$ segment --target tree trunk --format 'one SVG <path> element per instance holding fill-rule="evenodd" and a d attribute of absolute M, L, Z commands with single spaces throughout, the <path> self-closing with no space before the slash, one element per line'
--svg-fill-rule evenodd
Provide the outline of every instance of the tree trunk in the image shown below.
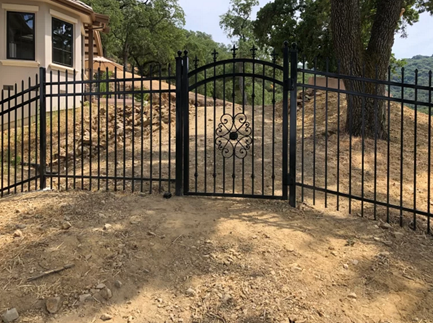
<path fill-rule="evenodd" d="M 386 125 L 386 106 L 385 101 L 358 95 L 347 95 L 347 105 L 348 109 L 347 113 L 346 126 L 347 132 L 355 136 L 363 136 L 372 138 L 385 139 L 387 138 Z M 383 85 L 375 85 L 369 82 L 353 81 L 345 81 L 346 90 L 353 92 L 362 93 L 378 96 L 383 96 L 385 93 Z"/>
<path fill-rule="evenodd" d="M 394 43 L 394 37 L 404 0 L 378 0 L 376 15 L 371 30 L 371 36 L 367 48 L 362 42 L 361 17 L 359 0 L 331 0 L 331 25 L 336 56 L 339 60 L 341 73 L 348 75 L 373 79 L 385 80 L 391 55 L 391 51 Z M 385 101 L 354 95 L 348 95 L 346 129 L 351 135 L 360 136 L 386 138 Z M 353 92 L 383 96 L 385 92 L 385 86 L 363 81 L 345 79 L 346 90 Z"/>
<path fill-rule="evenodd" d="M 124 44 L 123 53 L 123 66 L 125 71 L 127 71 L 127 67 L 129 52 L 129 47 L 128 43 L 126 43 Z"/>
<path fill-rule="evenodd" d="M 239 79 L 239 90 L 241 94 L 242 99 L 243 97 L 243 103 L 244 101 L 245 105 L 248 105 L 248 99 L 246 91 L 244 91 L 244 77 L 240 76 Z M 238 67 L 238 71 L 239 73 L 243 73 L 244 72 L 243 68 L 243 64 L 244 63 L 241 62 L 237 63 Z M 235 103 L 234 101 L 233 103 Z"/>

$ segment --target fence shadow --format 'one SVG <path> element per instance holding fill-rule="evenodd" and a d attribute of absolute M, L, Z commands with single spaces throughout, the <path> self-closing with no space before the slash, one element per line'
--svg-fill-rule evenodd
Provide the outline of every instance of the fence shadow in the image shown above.
<path fill-rule="evenodd" d="M 0 278 L 3 287 L 0 308 L 15 307 L 24 315 L 39 306 L 44 311 L 44 301 L 34 303 L 36 290 L 41 300 L 59 294 L 66 302 L 55 319 L 47 314 L 37 314 L 33 322 L 42 322 L 49 317 L 54 322 L 76 321 L 83 317 L 91 319 L 107 312 L 117 318 L 132 316 L 137 320 L 165 321 L 172 318 L 188 321 L 218 322 L 222 319 L 228 322 L 266 322 L 291 318 L 300 321 L 313 318 L 322 322 L 349 321 L 375 322 L 385 319 L 395 322 L 407 322 L 415 318 L 429 320 L 433 301 L 429 291 L 433 282 L 427 272 L 431 265 L 428 254 L 433 244 L 431 239 L 397 227 L 387 230 L 375 228 L 375 223 L 365 219 L 307 208 L 300 210 L 290 208 L 286 202 L 186 197 L 165 200 L 157 195 L 143 197 L 135 194 L 86 192 L 46 192 L 7 197 L 2 203 L 4 218 L 10 219 L 1 226 L 1 234 L 12 235 L 15 223 L 27 225 L 23 231 L 23 240 L 8 239 L 0 246 L 4 271 Z M 75 268 L 23 285 L 27 277 L 67 263 L 75 263 Z M 112 290 L 113 297 L 107 301 L 100 297 L 94 286 L 102 282 Z M 99 299 L 80 305 L 79 296 L 88 293 Z M 65 218 L 73 225 L 67 230 L 60 228 Z M 119 289 L 113 285 L 119 279 L 124 285 Z M 350 293 L 356 293 L 357 301 L 350 300 Z M 9 302 L 19 299 L 19 305 Z M 103 230 L 107 222 L 112 226 Z"/>

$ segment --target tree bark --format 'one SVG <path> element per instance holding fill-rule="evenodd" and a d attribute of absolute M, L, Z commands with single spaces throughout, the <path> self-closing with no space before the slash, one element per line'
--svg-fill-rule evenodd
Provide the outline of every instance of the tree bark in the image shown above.
<path fill-rule="evenodd" d="M 248 105 L 248 99 L 246 91 L 244 91 L 244 77 L 240 76 L 239 79 L 239 91 L 245 105 Z M 237 63 L 239 73 L 243 73 L 244 71 L 242 62 L 238 62 L 240 63 Z M 233 103 L 235 103 L 234 101 Z"/>
<path fill-rule="evenodd" d="M 359 0 L 331 0 L 331 25 L 336 55 L 340 63 L 340 70 L 342 74 L 373 79 L 385 80 L 387 75 L 388 67 L 394 42 L 394 37 L 398 22 L 400 18 L 404 0 L 377 0 L 377 10 L 371 30 L 371 36 L 367 48 L 362 42 L 361 16 Z M 385 101 L 353 94 L 347 96 L 347 110 L 346 131 L 355 136 L 386 138 Z M 385 87 L 368 81 L 350 80 L 345 79 L 346 90 L 352 92 L 383 96 L 385 92 Z"/>
<path fill-rule="evenodd" d="M 127 67 L 129 54 L 129 46 L 127 42 L 125 42 L 123 49 L 123 66 L 125 71 L 127 71 Z"/>

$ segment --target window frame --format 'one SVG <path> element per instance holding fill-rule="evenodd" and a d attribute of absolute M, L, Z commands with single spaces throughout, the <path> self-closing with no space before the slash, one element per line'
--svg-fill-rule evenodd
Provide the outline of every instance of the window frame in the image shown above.
<path fill-rule="evenodd" d="M 18 11 L 8 11 L 10 10 L 6 11 L 6 49 L 7 53 L 6 54 L 6 58 L 9 60 L 36 61 L 36 13 L 32 12 Z M 10 43 L 9 30 L 8 32 L 9 24 L 9 14 L 19 14 L 32 15 L 33 17 L 33 58 L 17 58 L 11 57 L 9 47 Z"/>
<path fill-rule="evenodd" d="M 69 68 L 73 68 L 74 66 L 74 50 L 75 46 L 74 41 L 74 23 L 66 21 L 62 19 L 52 16 L 51 19 L 51 34 L 52 42 L 51 40 L 52 46 L 52 63 L 55 64 Z M 64 50 L 59 48 L 55 48 L 53 39 L 54 33 L 54 20 L 56 20 L 66 25 L 70 25 L 72 28 L 71 50 L 70 52 L 71 56 L 71 65 L 60 62 L 54 60 L 54 51 L 55 49 L 63 52 L 67 52 Z"/>

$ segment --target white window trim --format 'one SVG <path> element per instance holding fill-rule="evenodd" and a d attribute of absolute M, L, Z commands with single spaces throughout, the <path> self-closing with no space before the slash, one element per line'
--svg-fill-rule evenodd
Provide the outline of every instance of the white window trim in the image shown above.
<path fill-rule="evenodd" d="M 76 24 L 78 24 L 78 19 L 74 18 L 62 13 L 52 9 L 50 9 L 50 15 L 54 17 L 69 23 Z"/>
<path fill-rule="evenodd" d="M 40 66 L 40 62 L 36 61 L 22 60 L 8 59 L 6 60 L 0 60 L 0 64 L 4 66 L 8 66 L 27 67 L 38 67 Z"/>
<path fill-rule="evenodd" d="M 35 13 L 39 11 L 39 6 L 24 5 L 14 4 L 10 4 L 4 3 L 6 4 L 2 4 L 2 9 L 9 11 L 24 12 Z"/>
<path fill-rule="evenodd" d="M 67 71 L 72 74 L 75 72 L 77 75 L 78 73 L 79 72 L 74 70 L 74 69 L 75 68 L 64 66 L 59 64 L 53 63 L 52 63 L 48 66 L 53 70 L 57 70 L 62 72 L 66 72 Z"/>

